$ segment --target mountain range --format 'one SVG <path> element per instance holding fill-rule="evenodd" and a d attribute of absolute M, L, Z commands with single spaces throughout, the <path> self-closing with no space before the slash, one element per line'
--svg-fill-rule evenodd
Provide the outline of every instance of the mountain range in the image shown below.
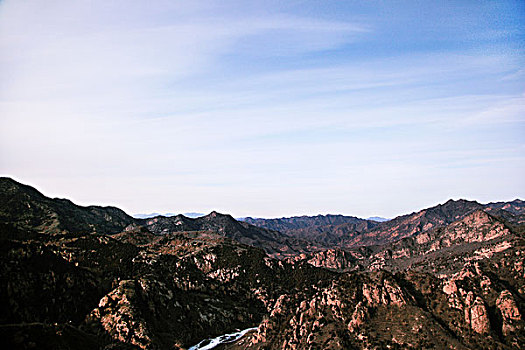
<path fill-rule="evenodd" d="M 166 216 L 166 217 L 178 215 L 175 213 L 166 213 L 162 214 L 154 212 L 155 213 L 143 214 L 134 214 L 133 217 L 136 218 L 141 219 L 152 218 L 158 216 Z M 181 214 L 187 217 L 194 218 L 200 217 L 206 215 L 202 213 L 192 212 L 187 212 L 189 213 L 185 213 Z"/>
<path fill-rule="evenodd" d="M 483 204 L 473 201 L 455 200 L 383 222 L 339 215 L 305 216 L 275 219 L 244 218 L 241 222 L 228 215 L 215 212 L 194 219 L 183 215 L 136 218 L 115 207 L 79 206 L 66 199 L 49 198 L 33 188 L 8 178 L 0 178 L 0 294 L 3 302 L 0 308 L 0 341 L 4 348 L 23 349 L 187 349 L 207 339 L 245 329 L 245 336 L 220 346 L 224 349 L 382 349 L 386 348 L 517 349 L 525 347 L 525 240 L 525 203 L 521 200 Z"/>

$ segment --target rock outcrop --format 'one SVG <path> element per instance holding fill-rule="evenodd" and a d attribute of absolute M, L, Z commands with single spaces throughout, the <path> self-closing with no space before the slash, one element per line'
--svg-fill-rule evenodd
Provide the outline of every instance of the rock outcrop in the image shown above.
<path fill-rule="evenodd" d="M 515 333 L 524 331 L 524 322 L 519 310 L 516 302 L 512 294 L 509 290 L 503 290 L 500 294 L 496 302 L 496 305 L 500 313 L 502 320 L 502 333 L 505 337 Z"/>

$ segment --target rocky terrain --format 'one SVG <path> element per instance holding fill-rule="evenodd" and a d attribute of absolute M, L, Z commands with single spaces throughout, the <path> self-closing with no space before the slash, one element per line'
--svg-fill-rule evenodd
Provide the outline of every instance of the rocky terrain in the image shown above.
<path fill-rule="evenodd" d="M 259 227 L 279 231 L 287 235 L 317 243 L 322 246 L 332 248 L 336 247 L 345 248 L 364 246 L 381 245 L 449 224 L 458 220 L 472 212 L 480 209 L 493 214 L 491 215 L 504 217 L 507 221 L 521 224 L 525 223 L 525 203 L 518 199 L 511 202 L 500 202 L 483 205 L 474 201 L 460 200 L 450 200 L 443 204 L 417 212 L 381 222 L 340 215 L 321 215 L 310 217 L 306 216 L 274 219 L 263 219 L 243 218 L 244 221 Z"/>
<path fill-rule="evenodd" d="M 61 235 L 73 235 L 78 236 L 101 233 L 107 234 L 119 233 L 130 226 L 143 226 L 150 232 L 157 235 L 173 232 L 185 232 L 210 230 L 224 236 L 232 238 L 239 242 L 263 248 L 267 253 L 275 257 L 293 256 L 299 253 L 316 251 L 320 249 L 316 244 L 295 238 L 277 231 L 257 227 L 244 222 L 239 222 L 229 215 L 220 214 L 216 212 L 197 218 L 191 218 L 181 215 L 166 217 L 161 215 L 152 218 L 142 219 L 133 218 L 118 208 L 93 206 L 85 207 L 78 206 L 66 199 L 52 199 L 45 196 L 32 187 L 18 183 L 8 178 L 1 178 L 0 195 L 3 201 L 0 215 L 2 235 L 7 238 L 33 238 L 44 239 Z"/>
<path fill-rule="evenodd" d="M 378 222 L 375 221 L 362 219 L 350 216 L 336 215 L 320 215 L 316 216 L 304 216 L 287 218 L 271 219 L 254 219 L 249 217 L 242 219 L 248 223 L 260 227 L 281 232 L 290 236 L 310 241 L 326 247 L 338 246 L 350 237 L 369 230 L 377 226 Z"/>
<path fill-rule="evenodd" d="M 233 343 L 220 346 L 231 349 L 519 349 L 525 347 L 525 249 L 524 201 L 483 204 L 466 200 L 453 201 L 382 223 L 334 215 L 277 219 L 246 219 L 245 223 L 215 212 L 195 219 L 179 216 L 136 219 L 113 207 L 81 207 L 67 200 L 48 198 L 33 188 L 3 177 L 0 181 L 0 293 L 2 300 L 0 311 L 0 340 L 4 349 L 187 349 L 205 339 L 255 327 Z"/>
<path fill-rule="evenodd" d="M 230 215 L 221 214 L 214 211 L 212 213 L 198 218 L 189 218 L 182 215 L 178 215 L 169 217 L 159 216 L 147 219 L 136 220 L 137 224 L 145 227 L 154 234 L 160 235 L 172 232 L 184 232 L 210 230 L 226 237 L 232 238 L 239 242 L 264 249 L 270 256 L 279 257 L 294 256 L 301 253 L 316 251 L 323 248 L 318 244 L 303 239 L 299 239 L 272 229 L 263 228 L 252 225 L 246 222 L 236 220 Z"/>

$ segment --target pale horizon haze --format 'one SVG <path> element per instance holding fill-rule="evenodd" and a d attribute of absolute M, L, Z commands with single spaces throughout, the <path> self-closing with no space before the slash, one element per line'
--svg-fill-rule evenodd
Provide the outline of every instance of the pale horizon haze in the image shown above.
<path fill-rule="evenodd" d="M 128 1 L 4 0 L 0 2 L 0 175 L 34 186 L 48 196 L 67 198 L 81 205 L 113 205 L 131 214 L 148 213 L 222 212 L 238 217 L 277 217 L 324 214 L 393 217 L 462 197 L 484 203 L 525 198 L 525 1 Z"/>

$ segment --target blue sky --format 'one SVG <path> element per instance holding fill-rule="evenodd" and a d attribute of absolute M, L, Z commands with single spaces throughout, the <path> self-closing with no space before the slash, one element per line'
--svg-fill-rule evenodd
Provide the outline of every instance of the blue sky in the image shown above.
<path fill-rule="evenodd" d="M 129 212 L 205 212 L 216 210 L 239 216 L 273 217 L 325 213 L 391 217 L 456 198 L 475 199 L 482 202 L 525 198 L 525 64 L 524 53 L 525 3 L 521 1 L 157 1 L 25 1 L 3 0 L 0 9 L 0 173 L 36 186 L 47 195 L 71 198 L 79 204 L 117 205 Z"/>

